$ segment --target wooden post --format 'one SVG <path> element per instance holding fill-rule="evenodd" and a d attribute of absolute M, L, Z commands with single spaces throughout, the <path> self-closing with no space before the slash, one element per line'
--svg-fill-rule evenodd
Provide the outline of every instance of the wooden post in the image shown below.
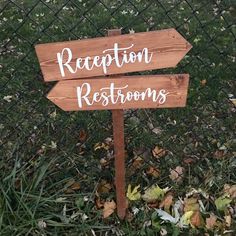
<path fill-rule="evenodd" d="M 121 108 L 117 110 L 112 110 L 113 132 L 114 145 L 115 163 L 115 178 L 116 192 L 117 212 L 118 216 L 120 219 L 124 219 L 126 214 L 126 206 L 125 185 L 125 154 L 124 133 L 124 112 Z M 121 33 L 121 29 L 114 29 L 112 30 L 108 30 L 108 36 L 113 36 L 122 34 Z"/>

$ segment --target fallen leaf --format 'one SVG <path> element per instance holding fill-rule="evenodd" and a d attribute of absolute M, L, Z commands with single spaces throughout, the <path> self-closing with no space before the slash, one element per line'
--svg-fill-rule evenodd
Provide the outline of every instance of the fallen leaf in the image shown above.
<path fill-rule="evenodd" d="M 161 236 L 164 236 L 168 234 L 167 230 L 163 228 L 161 228 L 160 233 Z"/>
<path fill-rule="evenodd" d="M 147 202 L 148 207 L 151 208 L 158 208 L 159 206 L 159 202 L 155 201 L 156 202 Z"/>
<path fill-rule="evenodd" d="M 143 159 L 140 157 L 139 157 L 135 158 L 135 159 L 132 163 L 131 167 L 135 169 L 136 170 L 142 167 L 143 165 Z"/>
<path fill-rule="evenodd" d="M 70 180 L 66 183 L 65 188 L 65 193 L 69 193 L 68 194 L 70 193 L 74 193 L 74 191 L 75 190 L 71 189 L 71 186 L 75 183 L 76 183 L 75 179 L 71 178 L 73 179 L 68 179 Z"/>
<path fill-rule="evenodd" d="M 235 199 L 236 197 L 236 185 L 234 185 L 230 186 L 229 184 L 225 184 L 224 187 L 224 192 L 230 196 L 231 198 Z"/>
<path fill-rule="evenodd" d="M 143 200 L 147 202 L 152 202 L 158 200 L 162 200 L 162 199 L 167 191 L 169 191 L 169 188 L 168 187 L 164 189 L 162 189 L 157 185 L 155 185 L 149 188 L 145 191 L 144 195 L 142 195 Z"/>
<path fill-rule="evenodd" d="M 169 212 L 170 208 L 170 207 L 173 203 L 173 195 L 169 194 L 167 194 L 162 201 L 159 206 L 161 208 L 165 207 L 164 208 L 164 210 L 168 212 Z"/>
<path fill-rule="evenodd" d="M 223 150 L 217 150 L 216 152 L 215 150 L 214 157 L 214 158 L 218 159 L 222 159 L 225 155 L 227 153 Z"/>
<path fill-rule="evenodd" d="M 82 128 L 79 132 L 79 138 L 80 142 L 84 142 L 87 138 L 87 134 L 85 130 L 83 129 Z"/>
<path fill-rule="evenodd" d="M 199 206 L 198 199 L 194 197 L 190 197 L 192 198 L 185 198 L 184 201 L 184 212 L 193 211 L 198 211 L 200 209 Z"/>
<path fill-rule="evenodd" d="M 144 161 L 142 157 L 138 156 L 136 156 L 133 161 L 128 170 L 127 173 L 128 176 L 132 176 L 135 172 L 143 166 Z"/>
<path fill-rule="evenodd" d="M 176 224 L 178 222 L 179 218 L 177 217 L 175 218 L 171 215 L 165 211 L 164 211 L 160 209 L 155 210 L 157 211 L 158 215 L 162 220 L 172 223 Z"/>
<path fill-rule="evenodd" d="M 75 183 L 75 180 L 73 179 L 69 179 L 65 186 L 67 188 L 71 186 L 71 185 Z"/>
<path fill-rule="evenodd" d="M 69 187 L 73 190 L 78 190 L 82 187 L 81 186 L 79 182 L 76 182 L 74 183 Z"/>
<path fill-rule="evenodd" d="M 109 193 L 112 188 L 112 185 L 105 180 L 101 180 L 101 181 L 98 185 L 97 190 L 98 194 Z"/>
<path fill-rule="evenodd" d="M 81 217 L 83 221 L 87 220 L 89 218 L 86 214 L 82 214 L 82 217 Z"/>
<path fill-rule="evenodd" d="M 166 154 L 166 150 L 161 148 L 157 146 L 152 150 L 153 157 L 154 156 L 156 158 L 164 157 Z"/>
<path fill-rule="evenodd" d="M 190 223 L 192 227 L 199 227 L 203 225 L 204 223 L 203 219 L 199 210 L 198 210 L 194 212 L 190 219 Z"/>
<path fill-rule="evenodd" d="M 103 199 L 102 201 L 100 197 L 96 197 L 95 200 L 95 204 L 97 209 L 102 209 L 100 208 L 104 207 L 104 201 Z"/>
<path fill-rule="evenodd" d="M 182 181 L 183 177 L 184 168 L 180 166 L 175 167 L 177 168 L 171 170 L 170 173 L 169 178 L 170 176 L 170 179 L 177 183 L 180 183 Z"/>
<path fill-rule="evenodd" d="M 147 174 L 152 176 L 156 178 L 160 176 L 160 170 L 157 169 L 151 166 L 147 169 L 146 174 L 147 172 Z"/>
<path fill-rule="evenodd" d="M 126 195 L 129 200 L 134 201 L 139 200 L 141 197 L 140 191 L 138 190 L 140 187 L 140 185 L 134 187 L 132 191 L 131 186 L 129 183 L 128 188 Z"/>
<path fill-rule="evenodd" d="M 42 220 L 39 220 L 38 223 L 38 227 L 41 229 L 45 229 L 47 226 L 46 222 Z"/>
<path fill-rule="evenodd" d="M 236 98 L 231 98 L 229 99 L 234 105 L 235 107 L 236 105 Z"/>
<path fill-rule="evenodd" d="M 184 227 L 188 226 L 191 222 L 191 218 L 194 213 L 194 211 L 187 211 L 187 213 L 186 211 L 182 217 L 181 216 L 180 223 L 180 227 Z"/>
<path fill-rule="evenodd" d="M 49 113 L 50 118 L 55 119 L 57 115 L 57 111 L 55 109 L 55 111 L 50 114 Z"/>
<path fill-rule="evenodd" d="M 113 139 L 110 137 L 108 137 L 104 140 L 105 144 L 107 144 L 110 148 L 114 146 Z M 126 150 L 125 149 L 125 151 L 126 151 Z"/>
<path fill-rule="evenodd" d="M 16 178 L 15 183 L 16 184 L 14 184 L 16 189 L 19 190 L 21 186 L 22 183 L 21 180 L 22 179 Z"/>
<path fill-rule="evenodd" d="M 135 32 L 135 31 L 132 27 L 130 30 L 129 28 L 129 33 L 132 34 L 136 33 Z"/>
<path fill-rule="evenodd" d="M 225 222 L 227 227 L 230 227 L 232 223 L 232 219 L 231 215 L 226 215 L 225 217 L 224 215 Z"/>
<path fill-rule="evenodd" d="M 214 214 L 210 214 L 210 217 L 206 218 L 206 228 L 209 229 L 214 229 L 214 227 L 216 224 L 217 218 Z"/>
<path fill-rule="evenodd" d="M 104 167 L 108 166 L 109 165 L 109 161 L 104 158 L 101 158 L 100 161 L 101 166 Z"/>
<path fill-rule="evenodd" d="M 51 141 L 50 145 L 47 145 L 52 149 L 57 149 L 57 143 L 53 141 Z"/>
<path fill-rule="evenodd" d="M 4 96 L 3 99 L 4 100 L 8 102 L 11 102 L 13 97 L 14 96 L 9 95 L 8 96 Z"/>
<path fill-rule="evenodd" d="M 94 147 L 94 151 L 101 150 L 99 149 L 109 150 L 109 145 L 105 143 L 101 142 L 97 143 L 96 143 Z"/>
<path fill-rule="evenodd" d="M 209 194 L 200 188 L 198 189 L 192 188 L 190 192 L 186 193 L 186 197 L 188 198 L 194 195 L 195 197 L 196 195 L 197 194 L 201 194 L 204 198 L 209 199 Z"/>
<path fill-rule="evenodd" d="M 186 164 L 191 164 L 196 162 L 196 159 L 190 158 L 186 158 L 182 161 Z"/>
<path fill-rule="evenodd" d="M 56 199 L 55 202 L 58 203 L 66 202 L 66 199 L 68 198 L 64 197 L 60 197 Z"/>
<path fill-rule="evenodd" d="M 202 80 L 201 81 L 201 85 L 204 86 L 206 85 L 207 81 L 206 79 Z"/>
<path fill-rule="evenodd" d="M 105 202 L 104 205 L 103 214 L 103 218 L 107 218 L 108 217 L 115 211 L 116 207 L 116 203 L 112 200 L 112 201 Z"/>
<path fill-rule="evenodd" d="M 225 195 L 224 195 L 220 197 L 215 200 L 215 204 L 217 209 L 220 211 L 224 211 L 231 202 L 233 200 L 229 198 Z"/>

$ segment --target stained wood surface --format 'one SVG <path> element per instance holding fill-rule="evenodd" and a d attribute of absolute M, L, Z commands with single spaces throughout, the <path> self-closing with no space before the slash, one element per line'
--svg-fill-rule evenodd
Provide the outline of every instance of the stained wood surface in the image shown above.
<path fill-rule="evenodd" d="M 91 57 L 88 63 L 92 63 L 95 56 L 104 56 L 103 50 L 113 48 L 115 43 L 118 43 L 119 48 L 123 48 L 128 47 L 133 44 L 132 49 L 128 49 L 127 53 L 133 52 L 137 53 L 143 50 L 143 48 L 148 48 L 149 56 L 152 52 L 152 58 L 150 63 L 136 61 L 133 63 L 124 64 L 120 69 L 113 60 L 109 68 L 108 66 L 106 75 L 119 74 L 130 72 L 140 71 L 164 68 L 175 67 L 192 47 L 175 29 L 165 29 L 167 30 L 154 31 L 139 33 L 122 35 L 107 37 L 80 40 L 64 42 L 41 44 L 36 45 L 36 51 L 44 78 L 45 81 L 54 81 L 99 76 L 105 75 L 104 71 L 102 67 L 95 67 L 91 70 L 84 69 L 80 69 L 75 73 L 71 73 L 65 66 L 65 76 L 63 77 L 60 71 L 57 57 L 57 53 L 61 53 L 64 48 L 69 48 L 72 53 L 72 59 L 69 64 L 74 68 L 76 67 L 76 59 L 81 58 L 82 62 L 87 56 Z M 119 58 L 122 58 L 124 53 L 120 50 L 119 54 Z"/>
<path fill-rule="evenodd" d="M 114 154 L 115 160 L 114 159 L 115 168 L 115 176 L 116 196 L 117 210 L 117 214 L 120 219 L 124 219 L 126 214 L 126 208 L 127 208 L 125 192 L 126 188 L 125 173 L 125 150 L 124 129 L 124 110 L 120 109 L 116 109 L 112 111 L 113 133 L 114 147 Z M 112 30 L 108 30 L 108 35 L 109 37 L 117 35 L 121 35 L 121 29 L 114 29 Z"/>
<path fill-rule="evenodd" d="M 111 78 L 103 77 L 95 79 L 70 80 L 66 81 L 61 81 L 57 83 L 54 87 L 49 93 L 47 97 L 50 100 L 62 109 L 66 111 L 89 110 L 98 110 L 119 109 L 142 108 L 160 108 L 183 107 L 186 105 L 187 91 L 189 78 L 189 74 L 181 74 L 177 75 L 158 75 L 136 76 L 118 76 L 115 78 Z M 169 93 L 164 104 L 160 104 L 157 102 L 153 102 L 150 97 L 145 98 L 145 100 L 132 101 L 126 101 L 123 105 L 119 102 L 116 104 L 109 103 L 106 107 L 102 105 L 102 99 L 100 102 L 96 102 L 92 105 L 87 105 L 83 100 L 81 109 L 78 104 L 77 87 L 81 87 L 85 83 L 89 84 L 91 88 L 90 93 L 86 96 L 90 102 L 95 92 L 101 92 L 100 89 L 104 88 L 108 88 L 113 83 L 116 88 L 119 87 L 119 88 L 124 87 L 127 85 L 129 86 L 121 91 L 125 95 L 128 91 L 132 92 L 136 91 L 143 92 L 148 88 L 154 90 L 159 91 L 163 89 Z M 82 96 L 86 94 L 87 89 L 83 89 Z"/>

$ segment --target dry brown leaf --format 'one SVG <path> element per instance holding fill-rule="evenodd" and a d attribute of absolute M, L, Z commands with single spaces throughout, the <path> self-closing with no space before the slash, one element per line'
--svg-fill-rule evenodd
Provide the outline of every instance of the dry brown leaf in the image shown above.
<path fill-rule="evenodd" d="M 75 191 L 70 188 L 69 188 L 65 190 L 66 195 L 67 194 L 71 194 L 75 192 Z"/>
<path fill-rule="evenodd" d="M 79 190 L 81 187 L 80 183 L 78 182 L 73 183 L 70 187 L 71 189 L 75 191 L 75 190 Z"/>
<path fill-rule="evenodd" d="M 186 164 L 191 164 L 196 162 L 196 160 L 192 158 L 186 158 L 182 161 Z"/>
<path fill-rule="evenodd" d="M 134 174 L 136 171 L 136 170 L 140 169 L 143 165 L 143 161 L 144 162 L 142 158 L 138 156 L 138 157 L 135 158 L 130 166 L 129 170 L 127 171 L 127 175 L 129 175 L 129 176 Z"/>
<path fill-rule="evenodd" d="M 160 158 L 165 156 L 167 152 L 166 151 L 166 150 L 161 148 L 157 146 L 152 150 L 152 153 L 155 158 Z"/>
<path fill-rule="evenodd" d="M 162 201 L 159 206 L 160 208 L 164 207 L 164 210 L 168 212 L 169 212 L 170 207 L 173 203 L 173 195 L 171 194 L 167 194 Z"/>
<path fill-rule="evenodd" d="M 192 226 L 197 227 L 198 227 L 202 226 L 203 222 L 203 220 L 201 214 L 199 210 L 195 211 L 191 217 L 190 221 Z"/>
<path fill-rule="evenodd" d="M 107 143 L 99 142 L 100 143 L 96 143 L 94 146 L 94 151 L 101 150 L 99 149 L 109 150 L 110 147 L 109 146 Z"/>
<path fill-rule="evenodd" d="M 107 218 L 108 217 L 115 211 L 116 207 L 116 203 L 112 200 L 113 201 L 105 202 L 104 205 L 103 214 L 103 218 Z"/>
<path fill-rule="evenodd" d="M 197 211 L 199 210 L 199 206 L 198 199 L 194 197 L 190 197 L 192 198 L 185 198 L 184 201 L 184 212 L 193 211 Z"/>
<path fill-rule="evenodd" d="M 132 166 L 131 164 L 132 168 L 136 169 L 134 170 L 141 168 L 143 164 L 143 159 L 141 157 L 137 157 L 137 159 L 136 157 L 132 164 Z"/>
<path fill-rule="evenodd" d="M 232 223 L 232 219 L 231 215 L 226 215 L 225 217 L 224 215 L 225 222 L 227 227 L 230 227 Z"/>
<path fill-rule="evenodd" d="M 224 150 L 219 150 L 215 151 L 215 152 L 213 157 L 217 159 L 221 159 L 224 158 L 225 154 L 226 154 Z"/>
<path fill-rule="evenodd" d="M 87 138 L 87 134 L 85 130 L 83 129 L 82 128 L 79 132 L 79 138 L 80 142 L 84 142 Z"/>
<path fill-rule="evenodd" d="M 72 185 L 76 183 L 75 179 L 71 178 L 73 179 L 68 179 L 70 180 L 66 183 L 65 188 L 65 193 L 70 194 L 70 193 L 74 193 L 74 191 L 71 187 Z"/>
<path fill-rule="evenodd" d="M 155 168 L 151 166 L 147 169 L 146 174 L 147 172 L 147 174 L 152 176 L 156 178 L 160 176 L 160 170 Z"/>
<path fill-rule="evenodd" d="M 108 166 L 110 162 L 111 161 L 106 160 L 105 158 L 101 158 L 100 161 L 101 166 L 104 167 Z"/>
<path fill-rule="evenodd" d="M 147 204 L 149 208 L 158 208 L 159 206 L 159 202 L 157 201 L 153 201 L 155 202 L 148 202 Z"/>
<path fill-rule="evenodd" d="M 83 145 L 80 143 L 79 143 L 75 146 L 77 146 L 79 155 L 83 155 L 85 153 L 85 149 Z"/>
<path fill-rule="evenodd" d="M 234 185 L 230 186 L 229 184 L 225 184 L 224 187 L 224 192 L 228 194 L 230 197 L 234 199 L 235 197 L 236 199 L 236 185 Z"/>
<path fill-rule="evenodd" d="M 104 205 L 104 201 L 105 202 L 103 199 L 102 201 L 100 197 L 96 197 L 95 200 L 95 204 L 97 209 L 101 209 Z"/>
<path fill-rule="evenodd" d="M 170 179 L 177 183 L 180 183 L 181 182 L 183 178 L 184 168 L 180 166 L 175 167 L 177 168 L 171 170 L 170 172 L 170 176 L 169 174 Z"/>
<path fill-rule="evenodd" d="M 210 217 L 208 218 L 206 218 L 206 228 L 209 229 L 213 229 L 216 224 L 217 218 L 214 214 L 210 214 Z"/>
<path fill-rule="evenodd" d="M 15 187 L 18 191 L 20 189 L 21 185 L 21 179 L 17 178 L 16 177 L 15 183 Z"/>
<path fill-rule="evenodd" d="M 101 181 L 98 185 L 98 186 L 97 190 L 98 194 L 107 193 L 109 193 L 112 188 L 112 185 L 105 180 L 101 180 Z"/>
<path fill-rule="evenodd" d="M 204 86 L 206 85 L 207 81 L 206 79 L 202 80 L 201 81 L 201 85 Z"/>

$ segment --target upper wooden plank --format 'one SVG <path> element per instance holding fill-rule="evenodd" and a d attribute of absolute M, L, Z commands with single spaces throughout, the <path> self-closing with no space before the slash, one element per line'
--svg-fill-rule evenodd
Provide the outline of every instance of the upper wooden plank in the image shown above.
<path fill-rule="evenodd" d="M 57 83 L 49 93 L 47 97 L 51 101 L 65 111 L 88 110 L 103 110 L 120 109 L 143 108 L 161 108 L 184 107 L 186 103 L 189 75 L 187 74 L 181 74 L 177 75 L 158 75 L 136 76 L 118 76 L 114 78 L 108 78 L 104 77 L 95 79 L 91 78 L 89 79 L 73 80 L 61 81 Z"/>
<path fill-rule="evenodd" d="M 165 30 L 155 31 L 115 36 L 80 40 L 64 42 L 41 44 L 36 45 L 36 51 L 44 78 L 45 81 L 54 81 L 99 76 L 105 75 L 120 74 L 130 72 L 175 67 L 192 47 L 175 29 L 167 29 Z"/>

